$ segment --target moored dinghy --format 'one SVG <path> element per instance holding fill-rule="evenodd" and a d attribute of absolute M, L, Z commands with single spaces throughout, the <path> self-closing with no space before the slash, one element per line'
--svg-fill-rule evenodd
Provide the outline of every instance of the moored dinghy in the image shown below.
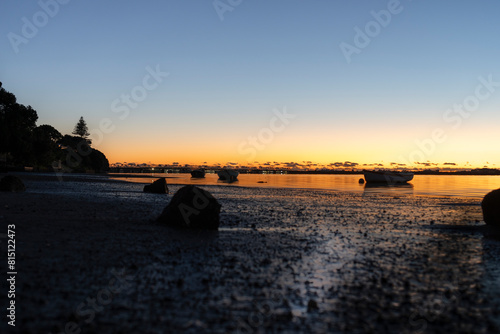
<path fill-rule="evenodd" d="M 383 171 L 371 171 L 363 170 L 364 177 L 367 183 L 378 183 L 393 184 L 397 184 L 406 183 L 412 180 L 414 176 L 414 173 L 408 172 Z"/>
<path fill-rule="evenodd" d="M 201 169 L 198 169 L 191 171 L 191 176 L 194 178 L 204 178 L 205 176 L 205 170 Z"/>
<path fill-rule="evenodd" d="M 217 173 L 219 177 L 220 180 L 225 181 L 232 182 L 237 181 L 237 178 L 239 174 L 239 172 L 234 170 L 224 169 L 222 170 L 221 170 Z"/>

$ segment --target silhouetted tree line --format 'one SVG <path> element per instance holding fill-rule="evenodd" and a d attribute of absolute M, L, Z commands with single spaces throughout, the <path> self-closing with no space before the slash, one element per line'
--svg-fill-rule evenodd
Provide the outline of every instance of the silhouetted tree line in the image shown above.
<path fill-rule="evenodd" d="M 64 171 L 82 172 L 92 170 L 99 172 L 107 171 L 109 167 L 109 162 L 103 153 L 91 147 L 91 141 L 87 138 L 89 134 L 83 116 L 75 127 L 73 133 L 77 136 L 63 135 L 51 125 L 36 125 L 38 118 L 37 112 L 31 106 L 27 106 L 17 103 L 15 95 L 5 90 L 0 81 L 0 156 L 3 160 L 0 167 L 18 167 L 31 166 L 41 170 L 53 169 L 53 167 L 59 167 L 59 160 Z"/>

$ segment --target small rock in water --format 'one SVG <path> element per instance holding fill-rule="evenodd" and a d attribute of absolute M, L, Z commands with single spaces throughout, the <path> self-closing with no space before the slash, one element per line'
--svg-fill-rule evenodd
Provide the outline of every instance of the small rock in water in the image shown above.
<path fill-rule="evenodd" d="M 485 196 L 481 203 L 483 213 L 483 217 L 486 224 L 491 226 L 500 227 L 500 189 L 492 191 Z"/>
<path fill-rule="evenodd" d="M 360 178 L 358 182 L 360 183 L 358 184 L 364 184 L 365 182 L 366 181 L 362 178 Z"/>
<path fill-rule="evenodd" d="M 11 192 L 23 192 L 27 189 L 21 179 L 16 176 L 12 175 L 7 175 L 1 179 L 0 182 L 0 191 Z"/>
<path fill-rule="evenodd" d="M 159 178 L 159 179 L 155 181 L 151 184 L 149 185 L 145 185 L 143 191 L 149 193 L 168 194 L 169 190 L 165 178 Z"/>
<path fill-rule="evenodd" d="M 215 198 L 207 191 L 192 185 L 187 185 L 178 190 L 157 220 L 158 222 L 163 223 L 170 227 L 188 229 L 198 229 L 217 230 L 219 226 L 219 218 L 221 206 Z"/>

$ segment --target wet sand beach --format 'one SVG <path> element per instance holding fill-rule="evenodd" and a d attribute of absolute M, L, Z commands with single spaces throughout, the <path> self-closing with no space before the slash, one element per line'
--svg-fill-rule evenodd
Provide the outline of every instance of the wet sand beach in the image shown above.
<path fill-rule="evenodd" d="M 180 232 L 158 225 L 154 221 L 180 186 L 170 185 L 170 195 L 143 194 L 142 185 L 104 179 L 66 178 L 62 183 L 52 176 L 38 177 L 21 175 L 28 189 L 26 193 L 0 193 L 0 220 L 4 234 L 8 224 L 15 224 L 17 269 L 16 294 L 17 313 L 15 330 L 6 324 L 5 315 L 0 326 L 1 332 L 38 333 L 152 333 L 424 333 L 450 332 L 459 333 L 492 333 L 500 331 L 500 242 L 484 234 L 479 200 L 427 196 L 368 194 L 317 190 L 202 186 L 221 202 L 221 226 L 218 232 Z M 6 244 L 3 236 L 1 246 L 5 255 Z M 8 290 L 3 279 L 2 294 Z M 6 272 L 5 260 L 1 268 Z"/>

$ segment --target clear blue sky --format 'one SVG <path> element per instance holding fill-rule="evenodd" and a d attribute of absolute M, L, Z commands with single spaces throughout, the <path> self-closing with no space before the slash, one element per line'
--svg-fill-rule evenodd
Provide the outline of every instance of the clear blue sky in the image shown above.
<path fill-rule="evenodd" d="M 475 94 L 479 76 L 500 83 L 500 46 L 498 42 L 500 3 L 496 1 L 362 1 L 244 0 L 234 7 L 226 0 L 214 2 L 231 9 L 219 14 L 211 1 L 92 1 L 72 0 L 62 5 L 55 0 L 28 1 L 3 0 L 0 6 L 0 78 L 4 88 L 16 95 L 20 103 L 32 105 L 38 112 L 40 124 L 51 124 L 63 133 L 70 133 L 81 115 L 92 129 L 98 129 L 101 119 L 109 119 L 114 127 L 95 144 L 114 162 L 220 162 L 313 161 L 324 163 L 350 160 L 362 163 L 419 161 L 471 163 L 477 166 L 500 163 L 500 87 L 496 87 L 458 126 L 457 113 L 448 114 L 448 122 L 443 117 L 447 109 Z M 125 116 L 115 108 L 125 106 L 123 100 L 111 107 L 115 101 L 142 84 L 148 68 L 170 73 Z M 282 130 L 273 132 L 272 139 L 250 144 L 249 136 L 257 137 L 275 116 L 273 109 L 284 109 L 295 116 Z M 447 139 L 428 152 L 415 142 L 430 139 L 435 128 L 443 129 Z M 365 32 L 367 25 L 373 28 L 368 46 L 356 46 L 356 26 Z M 372 12 L 388 11 L 392 7 L 394 12 L 384 26 L 376 22 Z M 342 42 L 358 48 L 348 62 L 340 47 Z M 25 26 L 27 21 L 38 29 L 35 33 Z"/>

